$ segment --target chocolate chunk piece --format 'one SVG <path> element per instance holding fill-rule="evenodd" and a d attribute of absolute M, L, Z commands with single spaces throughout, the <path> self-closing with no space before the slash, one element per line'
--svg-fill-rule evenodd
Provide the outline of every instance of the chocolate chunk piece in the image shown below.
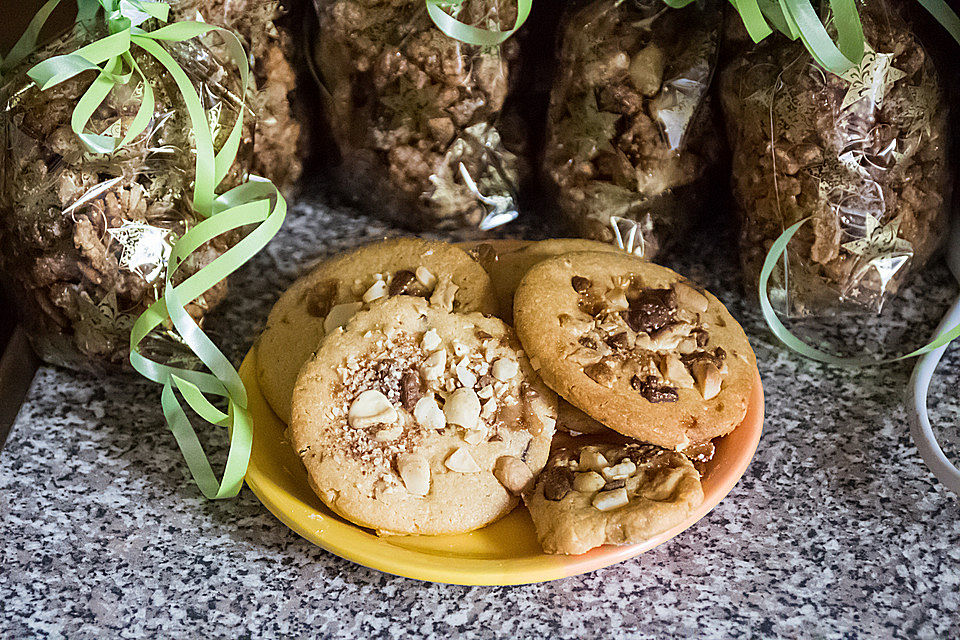
<path fill-rule="evenodd" d="M 695 336 L 697 346 L 701 348 L 705 347 L 709 341 L 709 334 L 705 330 L 697 328 L 690 333 Z"/>
<path fill-rule="evenodd" d="M 589 279 L 581 276 L 573 276 L 571 280 L 571 285 L 576 292 L 581 294 L 586 292 L 590 287 L 592 283 Z"/>
<path fill-rule="evenodd" d="M 581 294 L 580 300 L 578 302 L 578 306 L 581 311 L 595 317 L 603 311 L 606 305 L 604 301 L 588 291 L 586 294 Z"/>
<path fill-rule="evenodd" d="M 677 308 L 675 292 L 671 289 L 645 289 L 640 291 L 637 297 L 629 300 L 629 309 L 620 313 L 631 329 L 638 332 L 642 331 L 649 334 L 663 327 L 674 320 Z"/>
<path fill-rule="evenodd" d="M 701 350 L 686 354 L 680 356 L 682 363 L 688 367 L 692 367 L 695 362 L 702 360 L 712 362 L 718 369 L 722 368 L 726 354 L 725 350 L 718 346 L 711 352 Z"/>
<path fill-rule="evenodd" d="M 402 270 L 395 273 L 388 290 L 389 296 L 402 295 L 409 295 L 424 296 L 426 293 L 417 280 L 415 273 L 408 270 Z"/>
<path fill-rule="evenodd" d="M 648 464 L 660 454 L 663 450 L 659 447 L 652 445 L 645 444 L 637 446 L 631 446 L 626 449 L 623 457 L 631 460 L 639 468 Z"/>
<path fill-rule="evenodd" d="M 306 293 L 306 309 L 307 313 L 314 317 L 325 318 L 328 314 L 338 293 L 338 282 L 335 280 L 325 280 L 318 283 Z"/>
<path fill-rule="evenodd" d="M 606 338 L 606 342 L 610 347 L 624 349 L 629 348 L 629 337 L 625 331 Z"/>
<path fill-rule="evenodd" d="M 583 335 L 578 341 L 579 344 L 584 347 L 595 350 L 599 349 L 600 345 L 596 337 L 588 335 Z"/>
<path fill-rule="evenodd" d="M 602 361 L 589 365 L 584 368 L 584 373 L 598 384 L 610 388 L 616 383 L 616 375 L 613 369 L 608 363 Z"/>
<path fill-rule="evenodd" d="M 412 412 L 416 404 L 424 395 L 421 378 L 418 372 L 413 370 L 408 370 L 401 376 L 400 397 L 402 406 L 408 411 Z"/>
<path fill-rule="evenodd" d="M 543 472 L 542 481 L 544 485 L 544 495 L 545 499 L 553 501 L 559 501 L 572 491 L 573 479 L 573 473 L 567 467 L 552 467 Z"/>
<path fill-rule="evenodd" d="M 656 376 L 648 375 L 646 376 L 634 376 L 631 381 L 631 386 L 636 390 L 648 401 L 652 403 L 672 402 L 676 402 L 679 397 L 677 389 L 666 384 Z"/>

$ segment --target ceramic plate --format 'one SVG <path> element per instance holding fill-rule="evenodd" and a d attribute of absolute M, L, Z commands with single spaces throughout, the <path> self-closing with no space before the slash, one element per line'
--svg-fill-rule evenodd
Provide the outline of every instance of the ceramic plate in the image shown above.
<path fill-rule="evenodd" d="M 247 390 L 254 427 L 253 449 L 245 481 L 263 504 L 286 525 L 306 539 L 339 556 L 368 567 L 401 576 L 429 581 L 467 585 L 510 585 L 547 581 L 588 572 L 632 558 L 676 536 L 705 516 L 732 488 L 743 474 L 754 454 L 762 430 L 764 402 L 760 379 L 758 375 L 745 420 L 737 429 L 719 441 L 714 459 L 709 463 L 703 477 L 704 502 L 685 522 L 641 544 L 622 546 L 604 546 L 578 556 L 547 555 L 541 552 L 528 511 L 521 506 L 499 521 L 471 533 L 442 536 L 378 536 L 333 514 L 310 489 L 304 469 L 284 434 L 286 426 L 272 411 L 259 390 L 255 373 L 255 350 L 251 350 L 239 369 Z"/>

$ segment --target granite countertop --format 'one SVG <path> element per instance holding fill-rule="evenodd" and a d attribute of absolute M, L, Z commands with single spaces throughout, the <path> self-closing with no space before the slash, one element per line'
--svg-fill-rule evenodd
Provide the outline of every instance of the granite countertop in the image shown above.
<path fill-rule="evenodd" d="M 751 466 L 730 495 L 704 519 L 671 541 L 635 559 L 590 574 L 543 584 L 497 588 L 439 585 L 395 577 L 349 563 L 301 539 L 267 511 L 247 488 L 234 500 L 206 501 L 193 484 L 159 412 L 159 387 L 131 376 L 100 379 L 43 366 L 0 454 L 0 638 L 211 638 L 340 637 L 344 638 L 451 637 L 883 637 L 936 638 L 960 636 L 960 500 L 932 479 L 911 441 L 901 400 L 912 366 L 907 363 L 872 369 L 842 370 L 806 361 L 778 345 L 738 289 L 733 234 L 703 231 L 667 262 L 708 285 L 743 323 L 757 353 L 766 393 L 766 428 Z M 306 199 L 294 207 L 280 237 L 232 280 L 232 295 L 207 325 L 212 335 L 239 363 L 279 293 L 311 260 L 395 230 Z M 839 335 L 853 350 L 867 350 L 876 342 L 918 344 L 935 328 L 937 317 L 956 290 L 941 262 L 905 292 L 870 334 Z M 960 349 L 951 349 L 931 390 L 931 417 L 951 437 L 948 446 L 958 460 Z M 221 434 L 209 433 L 211 447 L 223 442 Z"/>

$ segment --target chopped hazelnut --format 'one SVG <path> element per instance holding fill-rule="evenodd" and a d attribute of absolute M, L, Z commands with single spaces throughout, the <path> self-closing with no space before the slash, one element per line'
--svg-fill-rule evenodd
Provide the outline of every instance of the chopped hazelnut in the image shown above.
<path fill-rule="evenodd" d="M 517 361 L 509 358 L 500 358 L 492 363 L 492 375 L 499 380 L 505 382 L 510 380 L 516 376 L 519 368 Z"/>
<path fill-rule="evenodd" d="M 462 447 L 457 449 L 446 459 L 444 463 L 447 468 L 453 471 L 461 473 L 475 473 L 481 470 L 478 464 L 466 448 Z"/>
<path fill-rule="evenodd" d="M 481 410 L 480 401 L 475 391 L 469 388 L 459 388 L 451 394 L 444 405 L 443 411 L 448 423 L 460 426 L 469 429 L 473 429 L 477 426 Z"/>
<path fill-rule="evenodd" d="M 446 366 L 446 350 L 440 349 L 430 354 L 421 366 L 420 372 L 425 380 L 435 380 L 440 378 L 445 370 Z"/>
<path fill-rule="evenodd" d="M 711 399 L 717 395 L 721 389 L 722 378 L 719 370 L 715 364 L 708 360 L 701 359 L 692 363 L 691 370 L 698 389 L 705 400 Z"/>
<path fill-rule="evenodd" d="M 635 473 L 637 468 L 633 461 L 626 459 L 617 464 L 601 469 L 601 473 L 606 480 L 617 480 L 629 477 Z"/>
<path fill-rule="evenodd" d="M 424 333 L 421 342 L 421 347 L 428 352 L 432 352 L 439 348 L 442 342 L 442 341 L 438 333 L 435 329 L 430 329 Z"/>
<path fill-rule="evenodd" d="M 622 487 L 611 491 L 603 491 L 598 493 L 592 500 L 592 505 L 600 511 L 610 511 L 625 506 L 630 502 L 625 488 Z"/>
<path fill-rule="evenodd" d="M 496 462 L 493 472 L 498 481 L 509 491 L 517 496 L 531 487 L 535 476 L 525 462 L 514 456 L 501 456 Z"/>
<path fill-rule="evenodd" d="M 369 303 L 386 296 L 388 291 L 387 284 L 381 279 L 377 279 L 367 290 L 362 297 L 364 303 Z"/>
<path fill-rule="evenodd" d="M 368 390 L 361 393 L 354 401 L 348 411 L 348 424 L 354 428 L 362 428 L 378 424 L 391 424 L 397 421 L 398 414 L 388 398 L 381 392 L 374 390 Z"/>
<path fill-rule="evenodd" d="M 397 456 L 397 468 L 402 481 L 407 490 L 410 494 L 423 496 L 430 492 L 430 470 L 428 461 L 421 454 L 412 454 L 402 453 Z"/>
<path fill-rule="evenodd" d="M 418 424 L 427 429 L 442 430 L 446 425 L 446 418 L 432 394 L 419 399 L 414 407 L 413 412 L 414 418 Z"/>
<path fill-rule="evenodd" d="M 698 313 L 704 313 L 707 309 L 709 305 L 708 300 L 704 295 L 692 287 L 682 282 L 677 282 L 674 285 L 678 306 L 691 310 Z"/>
<path fill-rule="evenodd" d="M 607 459 L 600 451 L 593 447 L 585 447 L 580 451 L 579 460 L 579 468 L 586 469 L 595 471 L 599 471 L 609 466 Z"/>
<path fill-rule="evenodd" d="M 415 271 L 415 275 L 416 279 L 426 290 L 431 291 L 436 286 L 437 280 L 435 275 L 423 266 L 419 266 Z"/>
<path fill-rule="evenodd" d="M 573 488 L 577 491 L 584 493 L 590 493 L 601 490 L 606 483 L 605 479 L 598 473 L 594 471 L 577 473 L 574 479 Z"/>

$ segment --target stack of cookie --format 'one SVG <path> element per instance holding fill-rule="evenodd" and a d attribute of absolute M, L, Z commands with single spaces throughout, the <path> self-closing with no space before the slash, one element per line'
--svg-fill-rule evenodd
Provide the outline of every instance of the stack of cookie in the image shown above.
<path fill-rule="evenodd" d="M 257 345 L 258 378 L 267 401 L 289 425 L 290 439 L 306 468 L 311 487 L 329 508 L 352 522 L 385 534 L 451 534 L 480 528 L 510 512 L 522 498 L 530 510 L 542 547 L 548 553 L 582 553 L 598 545 L 640 542 L 681 522 L 704 499 L 695 459 L 705 460 L 711 439 L 726 434 L 743 420 L 756 369 L 754 356 L 741 329 L 716 298 L 691 286 L 670 270 L 650 264 L 603 244 L 579 240 L 551 240 L 498 252 L 486 244 L 467 251 L 445 243 L 411 239 L 378 242 L 321 264 L 282 294 Z"/>
<path fill-rule="evenodd" d="M 522 277 L 514 295 L 513 316 L 518 335 L 532 363 L 545 382 L 569 404 L 560 410 L 560 428 L 590 434 L 559 443 L 533 491 L 524 496 L 545 552 L 578 554 L 600 545 L 639 542 L 680 524 L 704 500 L 696 462 L 703 463 L 712 455 L 712 440 L 728 433 L 743 421 L 756 375 L 756 358 L 741 327 L 714 296 L 691 285 L 676 273 L 623 252 L 575 251 L 537 260 Z"/>

